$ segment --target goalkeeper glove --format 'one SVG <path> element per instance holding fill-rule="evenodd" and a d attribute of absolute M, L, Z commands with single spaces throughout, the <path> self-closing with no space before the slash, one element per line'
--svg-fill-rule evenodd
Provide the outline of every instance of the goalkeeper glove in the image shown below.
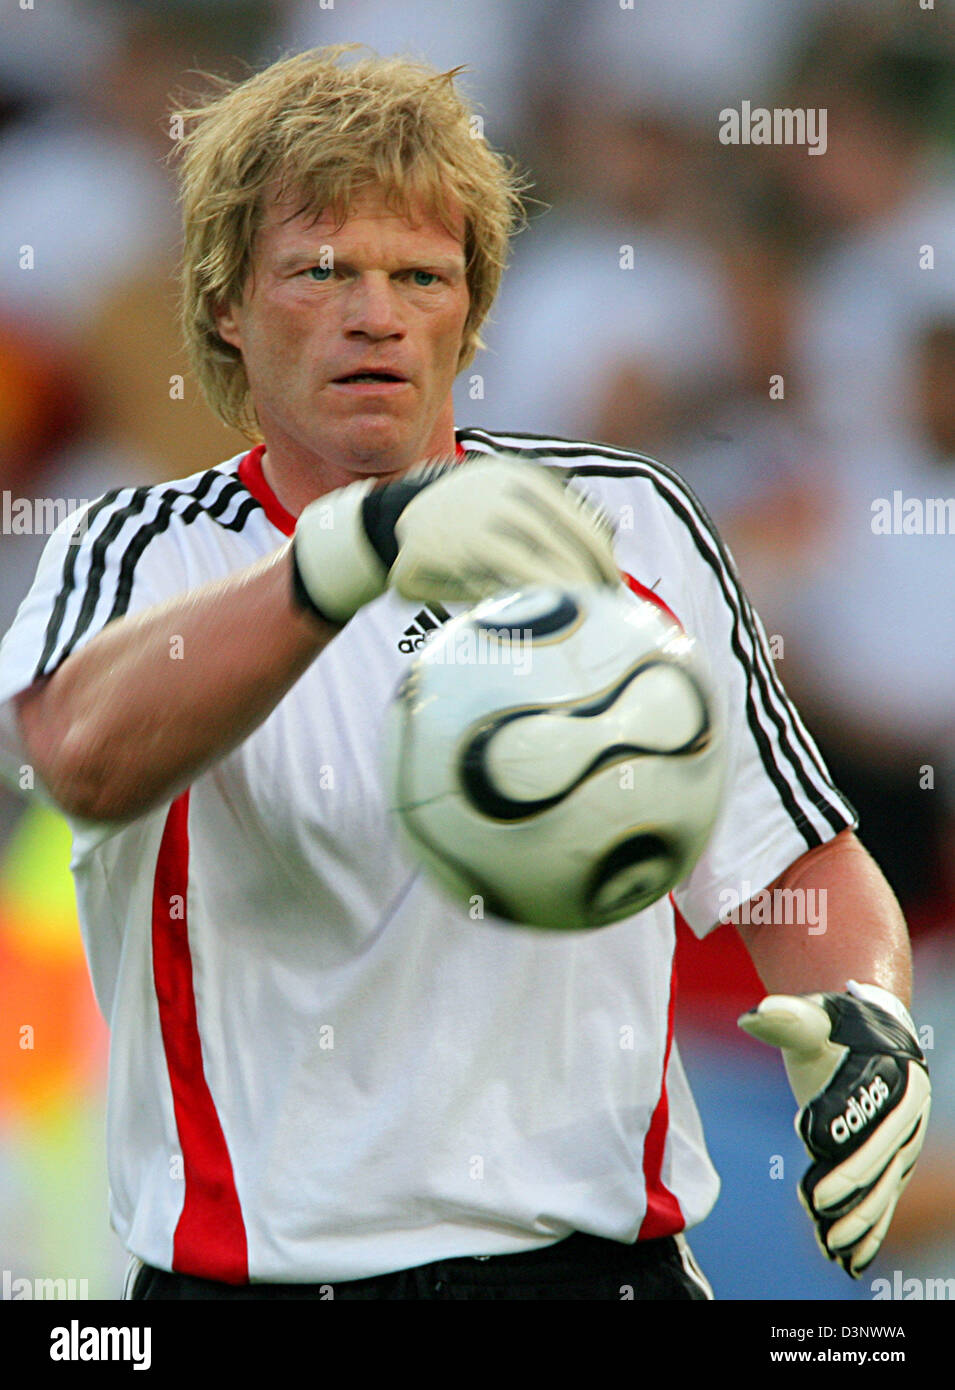
<path fill-rule="evenodd" d="M 354 483 L 312 502 L 298 517 L 292 550 L 298 600 L 328 621 L 343 623 L 390 584 L 404 597 L 421 602 L 450 601 L 475 602 L 499 590 L 529 584 L 619 584 L 609 524 L 591 504 L 544 467 L 519 459 L 479 454 L 461 462 L 438 462 L 410 471 L 394 482 L 375 487 L 373 479 Z"/>
<path fill-rule="evenodd" d="M 815 1224 L 818 1242 L 829 1259 L 838 1260 L 852 1277 L 858 1277 L 876 1255 L 922 1146 L 929 1111 L 931 1089 L 925 1059 L 916 1041 L 914 1025 L 902 1002 L 879 987 L 848 981 L 847 992 L 799 996 L 769 996 L 739 1019 L 739 1026 L 754 1037 L 780 1047 L 799 1110 L 794 1123 L 813 1161 L 800 1183 L 799 1196 Z"/>

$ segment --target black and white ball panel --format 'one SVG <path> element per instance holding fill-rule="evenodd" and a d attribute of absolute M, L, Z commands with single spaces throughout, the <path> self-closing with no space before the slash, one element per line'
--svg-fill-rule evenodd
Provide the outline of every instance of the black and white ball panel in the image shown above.
<path fill-rule="evenodd" d="M 705 844 L 718 810 L 725 760 L 724 744 L 705 670 L 692 639 L 663 610 L 620 589 L 524 590 L 488 601 L 444 626 L 414 661 L 392 704 L 387 741 L 393 806 L 415 853 L 458 899 L 480 895 L 494 914 L 530 925 L 569 929 L 602 925 L 643 910 L 686 876 Z"/>

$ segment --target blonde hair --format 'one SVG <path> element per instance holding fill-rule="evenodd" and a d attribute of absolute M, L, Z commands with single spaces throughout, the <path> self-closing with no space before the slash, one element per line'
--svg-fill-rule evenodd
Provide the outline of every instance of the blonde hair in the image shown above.
<path fill-rule="evenodd" d="M 422 200 L 454 235 L 455 206 L 464 213 L 466 276 L 471 298 L 457 370 L 467 367 L 482 344 L 479 332 L 496 295 L 512 235 L 524 221 L 523 182 L 512 162 L 489 149 L 452 82 L 460 67 L 444 73 L 413 60 L 372 56 L 341 66 L 338 59 L 363 45 L 347 44 L 310 50 L 280 61 L 238 84 L 217 80 L 218 92 L 200 105 L 179 107 L 184 132 L 178 148 L 184 229 L 181 313 L 191 363 L 211 407 L 223 421 L 254 439 L 261 437 L 240 352 L 218 336 L 214 308 L 241 300 L 251 266 L 255 239 L 271 197 L 301 199 L 301 209 L 330 210 L 341 223 L 347 216 L 353 195 L 375 183 L 394 210 L 407 214 L 413 201 Z"/>

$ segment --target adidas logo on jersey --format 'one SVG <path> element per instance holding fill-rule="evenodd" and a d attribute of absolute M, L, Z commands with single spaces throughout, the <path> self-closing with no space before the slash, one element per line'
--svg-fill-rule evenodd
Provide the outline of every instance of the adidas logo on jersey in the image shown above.
<path fill-rule="evenodd" d="M 405 629 L 402 639 L 398 643 L 398 650 L 405 654 L 411 654 L 423 647 L 440 625 L 451 620 L 452 615 L 438 602 L 419 612 L 410 626 Z"/>
<path fill-rule="evenodd" d="M 854 1096 L 850 1097 L 845 1111 L 833 1119 L 830 1125 L 830 1132 L 833 1139 L 837 1144 L 845 1143 L 850 1137 L 864 1127 L 881 1109 L 890 1093 L 887 1084 L 878 1074 L 868 1088 L 864 1085 L 859 1088 L 858 1099 Z"/>

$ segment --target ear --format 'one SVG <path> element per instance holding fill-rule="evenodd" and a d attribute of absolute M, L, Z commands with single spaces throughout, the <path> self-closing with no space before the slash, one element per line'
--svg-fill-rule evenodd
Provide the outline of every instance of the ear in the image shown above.
<path fill-rule="evenodd" d="M 213 316 L 219 336 L 227 343 L 241 351 L 242 345 L 241 336 L 241 307 L 234 304 L 216 306 L 213 311 Z"/>

